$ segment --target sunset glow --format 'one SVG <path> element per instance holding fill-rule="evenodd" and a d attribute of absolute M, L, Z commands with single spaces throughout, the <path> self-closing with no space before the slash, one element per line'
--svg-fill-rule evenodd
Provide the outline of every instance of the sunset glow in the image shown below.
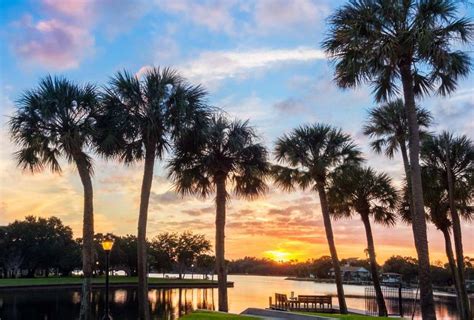
<path fill-rule="evenodd" d="M 338 1 L 258 1 L 237 5 L 238 1 L 223 1 L 221 6 L 212 6 L 208 1 L 116 1 L 111 11 L 100 1 L 68 1 L 76 5 L 65 5 L 63 1 L 40 0 L 36 1 L 3 1 L 1 7 L 2 41 L 0 60 L 0 126 L 0 226 L 29 215 L 45 217 L 56 216 L 73 229 L 74 237 L 82 237 L 83 189 L 76 167 L 61 159 L 62 172 L 58 174 L 45 171 L 32 174 L 17 167 L 15 153 L 18 149 L 10 140 L 7 122 L 17 107 L 15 103 L 25 91 L 34 88 L 40 78 L 48 74 L 62 75 L 80 84 L 87 81 L 103 87 L 115 72 L 125 69 L 139 76 L 151 66 L 172 66 L 193 84 L 201 84 L 209 93 L 209 104 L 223 109 L 229 117 L 247 120 L 260 136 L 274 164 L 273 152 L 277 138 L 302 124 L 320 122 L 339 127 L 351 136 L 373 168 L 390 176 L 397 187 L 403 185 L 403 165 L 401 156 L 397 153 L 390 159 L 371 150 L 369 138 L 360 130 L 367 118 L 367 110 L 376 105 L 370 87 L 362 86 L 353 90 L 339 90 L 332 80 L 332 67 L 320 46 L 324 35 L 326 17 L 344 2 Z M 226 214 L 226 259 L 234 259 L 251 256 L 285 262 L 295 259 L 303 261 L 329 254 L 319 198 L 314 190 L 286 192 L 279 189 L 268 178 L 268 193 L 252 201 L 230 194 Z M 136 235 L 143 167 L 143 161 L 126 165 L 114 160 L 107 161 L 88 149 L 93 160 L 94 216 L 95 232 Z M 147 235 L 150 239 L 162 232 L 180 232 L 186 230 L 204 234 L 208 239 L 215 240 L 215 212 L 214 193 L 205 199 L 193 196 L 180 197 L 174 190 L 166 169 L 169 154 L 164 154 L 164 159 L 156 161 L 148 214 Z M 459 81 L 459 89 L 448 97 L 433 96 L 423 99 L 423 107 L 429 110 L 436 120 L 429 131 L 438 132 L 449 129 L 474 139 L 474 97 L 473 74 Z M 392 255 L 415 256 L 412 227 L 399 222 L 395 228 L 373 224 L 372 229 L 379 264 Z M 333 221 L 333 230 L 339 258 L 355 257 L 366 258 L 365 250 L 367 246 L 362 220 L 355 218 Z M 431 261 L 446 261 L 443 235 L 432 224 L 428 224 L 428 236 Z M 465 256 L 474 256 L 474 225 L 466 222 L 463 227 Z M 127 24 L 117 19 L 122 16 L 126 17 Z"/>
<path fill-rule="evenodd" d="M 264 256 L 269 258 L 277 262 L 287 262 L 291 260 L 291 254 L 287 252 L 284 252 L 276 250 L 269 250 L 271 251 L 266 251 L 264 254 Z"/>

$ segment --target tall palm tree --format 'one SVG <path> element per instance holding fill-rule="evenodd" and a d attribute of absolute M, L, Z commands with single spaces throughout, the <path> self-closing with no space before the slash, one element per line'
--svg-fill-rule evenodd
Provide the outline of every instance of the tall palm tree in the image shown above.
<path fill-rule="evenodd" d="M 358 214 L 364 225 L 366 234 L 368 253 L 370 261 L 371 273 L 375 291 L 378 308 L 379 316 L 388 316 L 386 305 L 381 288 L 377 266 L 374 242 L 371 227 L 370 219 L 372 216 L 375 222 L 388 226 L 393 226 L 396 221 L 396 212 L 398 197 L 397 191 L 392 185 L 391 179 L 384 173 L 376 173 L 372 168 L 368 167 L 364 168 L 356 166 L 345 166 L 333 173 L 331 177 L 331 185 L 328 191 L 328 200 L 332 213 L 335 218 L 351 217 L 355 214 Z"/>
<path fill-rule="evenodd" d="M 119 72 L 112 78 L 101 99 L 102 109 L 97 121 L 98 133 L 98 150 L 105 155 L 117 158 L 125 163 L 130 163 L 144 160 L 144 170 L 141 191 L 138 224 L 138 289 L 139 315 L 140 319 L 149 319 L 147 269 L 147 256 L 146 233 L 149 200 L 152 184 L 155 159 L 162 160 L 165 153 L 184 128 L 197 128 L 206 122 L 207 108 L 204 102 L 206 93 L 201 86 L 191 86 L 185 83 L 175 70 L 166 68 L 162 69 L 154 68 L 146 72 L 142 79 L 126 71 Z"/>
<path fill-rule="evenodd" d="M 472 184 L 474 180 L 474 148 L 471 140 L 465 135 L 455 137 L 452 133 L 446 132 L 442 132 L 440 135 L 428 138 L 423 144 L 422 148 L 421 157 L 423 163 L 433 171 L 437 171 L 442 180 L 443 185 L 448 195 L 449 212 L 451 216 L 458 272 L 459 274 L 461 300 L 466 319 L 470 316 L 469 309 L 469 303 L 466 289 L 464 272 L 465 272 L 462 240 L 461 219 L 459 213 L 464 213 L 462 216 L 468 220 L 472 219 L 471 212 L 458 209 L 458 205 L 456 200 L 462 199 L 464 203 L 472 198 L 473 193 Z M 463 186 L 457 189 L 456 186 Z"/>
<path fill-rule="evenodd" d="M 193 194 L 206 198 L 215 192 L 216 214 L 216 236 L 215 241 L 216 269 L 218 276 L 219 311 L 228 312 L 227 283 L 227 274 L 225 262 L 225 239 L 226 201 L 229 195 L 227 190 L 231 187 L 236 195 L 245 198 L 255 198 L 262 194 L 266 191 L 265 177 L 269 172 L 269 165 L 267 161 L 267 149 L 257 141 L 257 135 L 247 121 L 243 122 L 238 120 L 230 121 L 222 115 L 218 114 L 213 116 L 208 126 L 199 133 L 191 132 L 177 143 L 174 152 L 174 156 L 168 165 L 170 177 L 174 182 L 176 190 L 182 195 Z"/>
<path fill-rule="evenodd" d="M 426 166 L 422 166 L 422 176 L 425 205 L 427 209 L 427 218 L 442 232 L 445 242 L 445 249 L 453 280 L 455 287 L 457 299 L 457 304 L 460 315 L 465 315 L 466 304 L 462 301 L 461 284 L 452 246 L 451 241 L 451 234 L 452 222 L 449 217 L 449 212 L 450 208 L 448 192 L 446 186 L 446 177 L 437 168 Z M 473 208 L 470 204 L 472 197 L 473 181 L 465 183 L 456 184 L 456 209 L 464 216 L 468 219 L 474 213 Z M 406 186 L 403 191 L 405 201 L 400 203 L 399 211 L 403 221 L 409 224 L 412 222 L 408 199 L 408 189 Z M 472 190 L 467 192 L 465 190 Z"/>
<path fill-rule="evenodd" d="M 367 0 L 363 1 L 352 1 L 340 8 L 330 19 L 331 28 L 323 46 L 335 63 L 335 79 L 339 87 L 348 88 L 365 83 L 372 84 L 375 101 L 385 101 L 402 91 L 408 120 L 409 136 L 410 178 L 413 206 L 413 230 L 419 265 L 420 296 L 423 319 L 436 319 L 430 273 L 429 255 L 420 167 L 419 163 L 420 141 L 415 102 L 415 98 L 428 94 L 434 91 L 442 96 L 455 91 L 459 78 L 467 76 L 470 70 L 470 57 L 464 52 L 453 48 L 459 43 L 468 43 L 472 36 L 473 25 L 468 18 L 458 18 L 456 2 L 445 0 Z"/>
<path fill-rule="evenodd" d="M 96 89 L 93 85 L 87 84 L 80 86 L 64 78 L 48 76 L 40 80 L 38 87 L 24 92 L 17 104 L 17 109 L 9 122 L 12 139 L 21 148 L 15 153 L 19 167 L 37 172 L 47 168 L 54 172 L 62 172 L 59 158 L 63 157 L 70 163 L 74 163 L 77 168 L 84 190 L 83 227 L 83 237 L 82 256 L 84 279 L 82 288 L 81 311 L 81 319 L 90 319 L 90 311 L 91 280 L 94 262 L 93 239 L 94 234 L 93 211 L 93 189 L 91 177 L 93 173 L 92 159 L 87 153 L 90 147 L 94 131 L 94 123 L 93 116 L 97 108 L 98 102 Z"/>
<path fill-rule="evenodd" d="M 361 163 L 361 154 L 352 141 L 351 137 L 340 130 L 324 124 L 302 126 L 283 136 L 276 141 L 275 154 L 277 161 L 286 166 L 274 166 L 273 173 L 276 185 L 285 190 L 291 191 L 297 186 L 304 190 L 309 188 L 318 192 L 320 201 L 325 230 L 335 274 L 340 312 L 347 313 L 347 308 L 345 300 L 339 262 L 335 245 L 326 193 L 327 191 L 328 175 L 336 168 L 341 165 Z"/>

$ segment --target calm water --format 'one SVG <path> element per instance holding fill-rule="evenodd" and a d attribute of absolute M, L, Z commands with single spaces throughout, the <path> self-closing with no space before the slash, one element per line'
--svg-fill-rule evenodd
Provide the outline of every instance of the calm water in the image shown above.
<path fill-rule="evenodd" d="M 80 291 L 72 289 L 40 289 L 35 291 L 29 290 L 14 290 L 7 292 L 0 292 L 0 320 L 13 319 L 77 319 L 80 306 Z M 239 313 L 249 307 L 268 307 L 268 296 L 273 296 L 276 291 L 289 294 L 292 290 L 296 294 L 336 294 L 335 284 L 322 284 L 311 282 L 288 281 L 281 277 L 241 276 L 229 276 L 229 281 L 234 281 L 234 288 L 229 288 L 229 307 L 231 312 Z M 217 289 L 154 289 L 149 292 L 150 305 L 152 310 L 153 319 L 177 319 L 181 315 L 197 308 L 213 310 L 217 308 Z M 134 319 L 137 313 L 136 298 L 136 291 L 132 289 L 112 289 L 111 294 L 111 313 L 114 320 L 125 319 Z M 364 287 L 345 285 L 345 292 L 348 297 L 346 302 L 350 308 L 365 309 Z M 454 298 L 446 298 L 436 304 L 438 319 L 457 319 Z M 95 318 L 100 318 L 103 314 L 104 290 L 94 290 L 92 306 Z M 412 311 L 412 303 L 407 301 L 405 308 Z M 337 304 L 337 298 L 333 298 L 333 303 Z"/>

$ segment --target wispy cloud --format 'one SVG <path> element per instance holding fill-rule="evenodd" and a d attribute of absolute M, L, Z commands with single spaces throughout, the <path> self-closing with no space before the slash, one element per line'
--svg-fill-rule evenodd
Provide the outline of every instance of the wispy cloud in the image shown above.
<path fill-rule="evenodd" d="M 183 0 L 176 0 L 172 1 L 157 1 L 158 6 L 163 10 L 171 13 L 178 14 L 188 20 L 195 24 L 203 26 L 214 32 L 225 32 L 230 33 L 234 31 L 235 24 L 233 15 L 231 11 L 233 6 L 239 1 L 205 1 Z"/>
<path fill-rule="evenodd" d="M 297 31 L 303 27 L 315 26 L 323 21 L 324 17 L 329 14 L 329 6 L 325 3 L 315 0 L 294 0 L 290 1 L 282 0 L 262 0 L 253 2 L 238 0 L 220 0 L 222 1 L 210 0 L 197 1 L 189 0 L 176 0 L 174 1 L 157 1 L 159 8 L 164 11 L 172 14 L 179 15 L 194 24 L 206 28 L 212 32 L 229 34 L 235 36 L 251 36 L 255 34 L 267 34 L 285 31 Z M 248 19 L 241 19 L 245 16 Z"/>

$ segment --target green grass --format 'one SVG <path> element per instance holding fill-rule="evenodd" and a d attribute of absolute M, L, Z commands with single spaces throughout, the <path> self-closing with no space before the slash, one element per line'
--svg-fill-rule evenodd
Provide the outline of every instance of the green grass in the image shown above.
<path fill-rule="evenodd" d="M 82 277 L 49 277 L 47 278 L 27 278 L 5 279 L 0 279 L 0 287 L 5 286 L 30 286 L 53 285 L 61 285 L 82 284 Z M 155 278 L 149 278 L 149 284 L 174 284 L 178 285 L 183 284 L 207 284 L 216 283 L 215 281 L 198 279 L 177 279 Z M 131 284 L 138 283 L 138 277 L 112 276 L 109 279 L 110 283 Z M 99 277 L 93 278 L 92 282 L 98 284 L 105 284 L 105 277 Z"/>
<path fill-rule="evenodd" d="M 180 318 L 181 319 L 195 320 L 216 319 L 234 320 L 235 319 L 245 319 L 249 320 L 256 319 L 254 320 L 261 319 L 261 318 L 231 314 L 222 313 L 209 311 L 196 311 L 191 313 Z"/>
<path fill-rule="evenodd" d="M 373 319 L 371 320 L 378 319 L 388 319 L 388 317 L 377 317 L 364 315 L 350 314 L 343 315 L 343 314 L 322 313 L 306 312 L 300 312 L 301 314 L 314 315 L 331 318 L 335 318 L 345 320 L 360 320 Z"/>

